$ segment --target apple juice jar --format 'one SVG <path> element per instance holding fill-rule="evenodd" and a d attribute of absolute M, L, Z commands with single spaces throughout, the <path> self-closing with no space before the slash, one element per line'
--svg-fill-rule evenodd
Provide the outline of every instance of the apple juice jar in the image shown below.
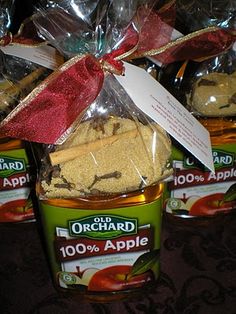
<path fill-rule="evenodd" d="M 179 147 L 177 143 L 174 145 L 172 155 L 174 172 L 172 181 L 167 184 L 168 196 L 165 202 L 165 211 L 172 216 L 184 218 L 211 218 L 234 211 L 236 207 L 236 123 L 234 118 L 218 118 L 199 118 L 199 121 L 207 128 L 210 133 L 212 145 L 212 152 L 215 169 L 214 173 L 205 168 L 188 152 Z"/>
<path fill-rule="evenodd" d="M 151 122 L 144 124 L 129 118 L 109 115 L 111 116 L 83 120 L 71 136 L 62 145 L 48 146 L 48 157 L 43 160 L 37 187 L 37 193 L 39 198 L 41 218 L 48 249 L 50 263 L 55 284 L 61 290 L 82 295 L 93 301 L 105 301 L 127 297 L 153 284 L 159 277 L 159 265 L 161 225 L 164 189 L 163 179 L 171 173 L 169 159 L 171 151 L 171 142 L 166 132 L 155 123 Z"/>
<path fill-rule="evenodd" d="M 34 185 L 35 181 L 34 166 L 29 157 L 29 152 L 25 142 L 20 140 L 7 138 L 0 138 L 0 214 L 0 222 L 6 222 L 10 223 L 15 222 L 25 222 L 34 220 L 33 195 L 35 187 Z"/>
<path fill-rule="evenodd" d="M 103 199 L 95 197 L 87 199 L 74 200 L 58 199 L 40 201 L 41 216 L 48 249 L 50 263 L 55 286 L 65 292 L 70 292 L 76 295 L 82 295 L 86 298 L 93 301 L 104 302 L 128 297 L 153 284 L 158 279 L 160 267 L 160 244 L 163 196 L 163 183 L 146 188 L 141 191 Z"/>

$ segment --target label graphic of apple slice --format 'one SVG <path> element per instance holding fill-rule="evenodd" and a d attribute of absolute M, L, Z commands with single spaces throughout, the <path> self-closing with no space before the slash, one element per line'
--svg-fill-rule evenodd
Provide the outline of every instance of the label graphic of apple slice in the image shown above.
<path fill-rule="evenodd" d="M 89 283 L 94 274 L 99 270 L 95 268 L 87 268 L 89 269 L 85 269 L 82 274 L 81 280 L 81 284 L 88 286 Z"/>
<path fill-rule="evenodd" d="M 186 206 L 185 204 L 187 210 L 190 211 L 190 210 L 193 205 L 200 197 L 198 196 L 192 196 L 188 198 L 186 202 Z"/>

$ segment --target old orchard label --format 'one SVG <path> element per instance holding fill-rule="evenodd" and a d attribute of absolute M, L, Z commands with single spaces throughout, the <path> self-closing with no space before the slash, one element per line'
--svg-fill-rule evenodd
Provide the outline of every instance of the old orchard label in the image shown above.
<path fill-rule="evenodd" d="M 215 173 L 209 171 L 200 166 L 195 158 L 191 156 L 183 156 L 183 161 L 178 160 L 174 160 L 174 181 L 170 185 L 171 188 L 176 189 L 184 187 L 213 183 L 231 181 L 236 181 L 236 175 L 235 154 L 221 150 L 215 149 L 213 148 L 212 152 L 215 168 L 216 169 Z"/>
<path fill-rule="evenodd" d="M 23 147 L 18 149 L 0 151 L 0 218 L 0 222 L 16 222 L 27 220 L 34 218 L 33 208 L 32 201 L 30 195 L 32 187 L 32 183 L 29 171 L 30 167 L 25 149 Z"/>
<path fill-rule="evenodd" d="M 153 235 L 152 231 L 149 227 L 148 229 L 139 230 L 135 236 L 125 236 L 120 239 L 108 239 L 103 241 L 99 240 L 91 240 L 84 238 L 80 238 L 79 242 L 77 239 L 63 241 L 63 240 L 56 241 L 57 256 L 60 261 L 64 261 L 71 260 L 79 258 L 84 258 L 90 256 L 95 256 L 107 254 L 114 254 L 118 252 L 133 252 L 142 250 L 147 249 L 151 249 L 153 244 Z M 63 230 L 58 230 L 59 233 Z"/>
<path fill-rule="evenodd" d="M 234 160 L 235 158 L 234 153 L 226 152 L 222 150 L 217 149 L 213 149 L 212 151 L 212 155 L 215 169 L 232 166 L 234 165 Z M 184 168 L 188 169 L 189 168 L 193 168 L 197 167 L 197 168 L 201 167 L 198 161 L 192 156 L 184 156 L 183 162 Z"/>
<path fill-rule="evenodd" d="M 25 161 L 25 160 L 21 158 L 17 159 L 18 158 L 12 158 L 5 156 L 1 156 L 0 161 L 0 177 L 4 177 L 9 176 L 14 173 L 17 173 L 22 172 L 26 170 Z"/>
<path fill-rule="evenodd" d="M 101 210 L 85 210 L 57 207 L 41 202 L 40 206 L 43 218 L 47 222 L 45 225 L 45 233 L 47 238 L 49 249 L 51 262 L 57 284 L 64 288 L 79 289 L 82 285 L 90 291 L 114 291 L 140 287 L 157 278 L 159 270 L 160 229 L 161 223 L 161 202 L 159 199 L 151 204 L 130 207 Z"/>
<path fill-rule="evenodd" d="M 108 215 L 97 215 L 95 216 L 87 217 L 77 220 L 73 221 L 69 221 L 69 234 L 72 236 L 84 236 L 89 238 L 104 239 L 108 239 L 117 237 L 122 235 L 133 234 L 137 233 L 137 219 L 128 219 L 124 217 Z"/>
<path fill-rule="evenodd" d="M 23 158 L 11 157 L 3 155 L 0 155 L 0 187 L 5 190 L 18 188 L 23 187 L 28 185 L 30 181 L 29 174 L 27 173 L 26 164 L 26 160 Z"/>
<path fill-rule="evenodd" d="M 212 149 L 212 153 L 215 169 L 215 173 L 212 172 L 201 166 L 197 160 L 194 157 L 187 153 L 185 154 L 175 147 L 173 155 L 173 162 L 174 172 L 173 181 L 168 184 L 169 194 L 169 198 L 166 203 L 166 211 L 173 214 L 183 216 L 183 215 L 192 216 L 207 216 L 230 211 L 236 208 L 236 197 L 228 196 L 232 194 L 232 190 L 236 187 L 236 144 L 225 144 L 220 146 L 214 146 Z"/>

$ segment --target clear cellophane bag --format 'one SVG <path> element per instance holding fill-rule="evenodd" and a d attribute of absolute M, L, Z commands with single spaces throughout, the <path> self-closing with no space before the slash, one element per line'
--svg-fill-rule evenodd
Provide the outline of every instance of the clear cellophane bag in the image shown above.
<path fill-rule="evenodd" d="M 44 145 L 45 147 L 39 179 L 40 183 L 40 198 L 75 198 L 126 193 L 139 190 L 158 183 L 168 176 L 171 172 L 169 160 L 171 149 L 171 145 L 169 137 L 163 129 L 149 117 L 137 108 L 126 92 L 117 81 L 113 73 L 105 71 L 102 88 L 95 100 L 88 106 L 72 125 L 54 145 Z M 138 14 L 142 8 L 153 7 L 154 2 L 142 1 L 89 1 L 81 3 L 72 1 L 51 1 L 38 8 L 33 20 L 38 30 L 40 36 L 52 44 L 68 59 L 78 55 L 94 55 L 98 60 L 120 48 L 130 36 L 130 31 L 137 34 L 144 21 L 140 21 Z"/>

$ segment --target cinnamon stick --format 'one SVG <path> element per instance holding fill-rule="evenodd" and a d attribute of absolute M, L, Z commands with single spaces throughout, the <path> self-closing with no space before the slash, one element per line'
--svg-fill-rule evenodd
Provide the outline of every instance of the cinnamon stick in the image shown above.
<path fill-rule="evenodd" d="M 106 146 L 112 144 L 118 140 L 130 138 L 135 138 L 138 134 L 138 129 L 133 129 L 133 130 L 121 133 L 107 137 L 91 142 L 83 144 L 62 150 L 50 153 L 49 156 L 51 163 L 53 166 L 67 161 L 72 160 L 80 156 L 97 151 Z"/>
<path fill-rule="evenodd" d="M 40 75 L 42 75 L 46 68 L 40 67 L 22 79 L 16 84 L 5 89 L 1 95 L 0 96 L 0 107 L 7 107 L 7 105 L 11 103 L 14 98 L 18 96 L 18 94 L 22 92 L 25 88 L 27 88 L 29 84 L 30 84 L 34 81 L 39 78 Z"/>

